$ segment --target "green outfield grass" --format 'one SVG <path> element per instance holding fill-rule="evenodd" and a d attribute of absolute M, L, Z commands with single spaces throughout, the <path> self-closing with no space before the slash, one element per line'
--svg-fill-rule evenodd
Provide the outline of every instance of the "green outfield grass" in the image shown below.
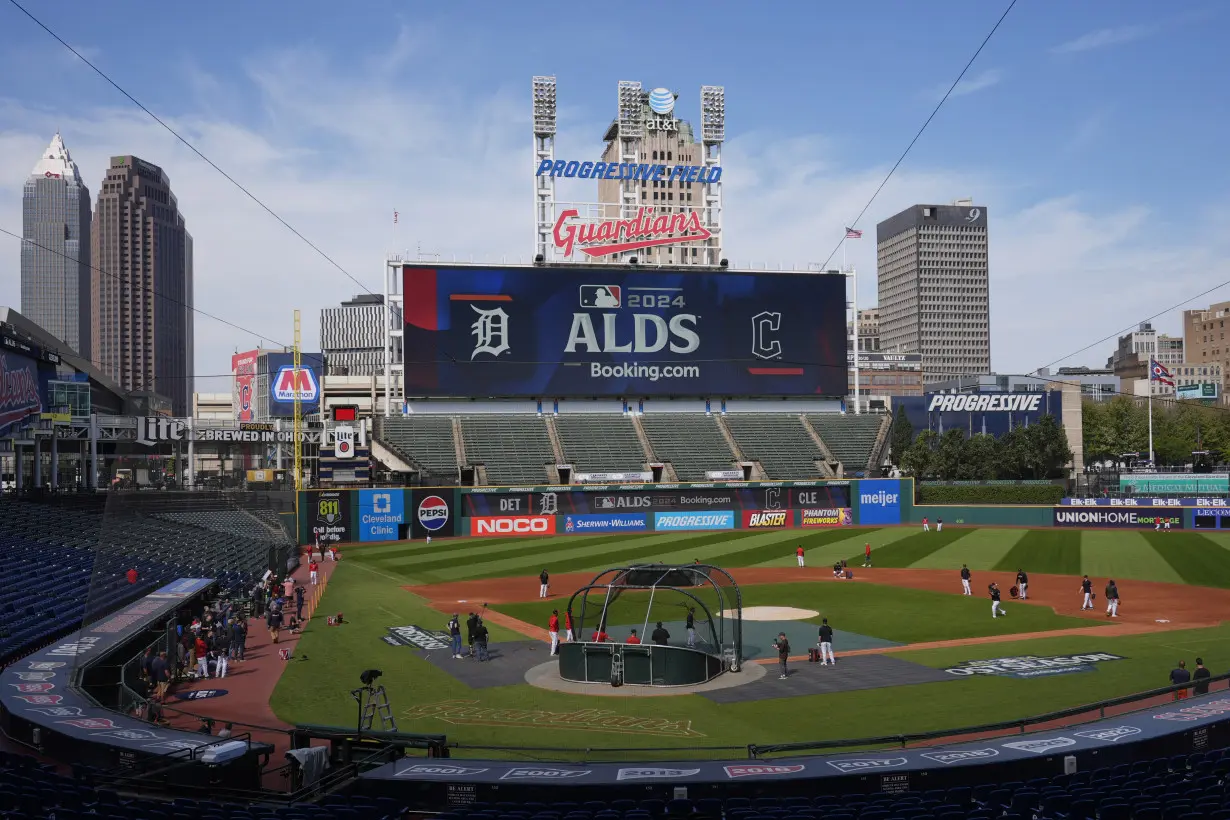
<path fill-rule="evenodd" d="M 901 657 L 940 669 L 966 660 L 1030 654 L 1049 655 L 1105 651 L 1127 659 L 1100 664 L 1095 672 L 1036 679 L 981 677 L 914 686 L 723 705 L 692 695 L 646 698 L 598 697 L 547 692 L 524 684 L 471 690 L 406 647 L 387 646 L 381 639 L 389 626 L 443 627 L 446 618 L 400 587 L 412 576 L 393 571 L 378 557 L 386 552 L 432 560 L 474 542 L 450 542 L 407 552 L 400 547 L 372 547 L 350 551 L 331 579 L 321 611 L 344 611 L 350 623 L 330 629 L 319 617 L 308 624 L 272 698 L 272 708 L 284 721 L 353 726 L 355 706 L 349 695 L 363 669 L 380 668 L 401 731 L 446 733 L 458 757 L 516 755 L 474 747 L 492 746 L 590 748 L 588 759 L 602 759 L 604 747 L 628 750 L 610 756 L 647 758 L 737 755 L 747 744 L 831 739 L 936 730 L 1023 717 L 1162 686 L 1175 662 L 1202 654 L 1216 675 L 1230 665 L 1230 627 L 1126 637 L 1084 636 L 988 644 L 901 653 Z M 911 641 L 956 634 L 988 634 L 977 630 L 1019 628 L 1028 606 L 1009 603 L 1010 618 L 992 622 L 981 599 L 835 582 L 747 588 L 748 605 L 794 603 L 825 611 L 843 629 Z M 525 720 L 520 726 L 484 725 L 441 719 L 443 704 L 461 701 L 493 718 Z M 1197 543 L 1164 544 L 1155 554 L 1182 566 Z M 552 721 L 552 714 L 577 716 L 586 709 L 590 717 L 568 729 Z M 610 724 L 615 719 L 650 721 L 648 730 L 629 731 Z M 492 623 L 492 642 L 523 638 Z M 486 577 L 485 562 L 457 561 L 477 577 Z M 530 619 L 542 619 L 532 605 L 504 608 Z M 718 559 L 723 542 L 706 541 L 711 553 L 701 559 Z M 521 573 L 542 564 L 541 556 L 527 556 Z M 1035 616 L 1053 625 L 1058 617 L 1039 608 Z M 569 752 L 529 753 L 537 757 L 569 758 Z M 1223 550 L 1211 541 L 1200 549 Z"/>
<path fill-rule="evenodd" d="M 536 575 L 545 567 L 552 573 L 593 572 L 637 562 L 688 563 L 695 559 L 725 567 L 793 566 L 795 546 L 803 545 L 810 566 L 825 566 L 843 558 L 856 565 L 862 563 L 864 543 L 871 543 L 876 567 L 959 568 L 964 562 L 975 570 L 998 570 L 1111 577 L 1122 580 L 1152 580 L 1230 588 L 1230 533 L 1116 530 L 1014 529 L 948 527 L 941 533 L 925 533 L 915 528 L 856 528 L 757 532 L 741 531 L 505 539 L 456 539 L 349 548 L 346 557 L 406 585 Z"/>
<path fill-rule="evenodd" d="M 890 586 L 825 580 L 811 583 L 741 586 L 743 606 L 788 606 L 820 612 L 808 621 L 817 625 L 826 616 L 832 625 L 844 630 L 897 643 L 914 643 L 1105 625 L 1101 621 L 1058 615 L 1051 608 L 1006 602 L 1009 617 L 992 619 L 987 599 Z M 623 592 L 607 614 L 610 626 L 681 620 L 680 603 L 686 600 L 682 595 L 658 591 L 652 597 L 646 592 Z M 544 628 L 553 609 L 563 609 L 568 601 L 556 599 L 494 605 L 494 610 Z M 589 594 L 585 626 L 592 628 L 602 607 L 605 590 L 594 590 Z M 695 594 L 709 605 L 712 592 L 698 587 Z M 580 602 L 574 605 L 574 613 L 580 618 Z"/>

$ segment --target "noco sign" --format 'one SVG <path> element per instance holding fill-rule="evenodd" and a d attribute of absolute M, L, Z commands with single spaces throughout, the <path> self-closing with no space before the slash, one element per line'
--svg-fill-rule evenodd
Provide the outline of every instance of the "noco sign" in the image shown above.
<path fill-rule="evenodd" d="M 555 516 L 493 516 L 470 518 L 470 536 L 491 536 L 547 535 L 556 533 Z"/>

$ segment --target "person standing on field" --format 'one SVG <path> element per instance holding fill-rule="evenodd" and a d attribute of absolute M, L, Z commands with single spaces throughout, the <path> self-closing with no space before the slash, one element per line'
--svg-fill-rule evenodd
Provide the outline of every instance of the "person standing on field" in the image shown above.
<path fill-rule="evenodd" d="M 454 613 L 448 623 L 448 630 L 450 637 L 453 659 L 459 659 L 462 657 L 461 650 L 461 627 L 458 613 Z"/>
<path fill-rule="evenodd" d="M 1081 590 L 1083 594 L 1083 601 L 1081 611 L 1093 609 L 1092 598 L 1092 582 L 1086 574 L 1082 579 L 1081 584 Z"/>
<path fill-rule="evenodd" d="M 540 574 L 539 578 L 540 582 L 540 598 L 547 598 L 549 591 L 549 575 L 545 567 Z"/>
<path fill-rule="evenodd" d="M 1114 618 L 1118 617 L 1119 593 L 1115 581 L 1110 579 L 1105 590 L 1107 601 L 1107 616 Z"/>
<path fill-rule="evenodd" d="M 796 553 L 797 563 L 798 567 L 805 567 L 804 548 L 799 544 L 796 549 Z"/>
<path fill-rule="evenodd" d="M 1211 674 L 1209 670 L 1203 665 L 1203 660 L 1200 656 L 1196 658 L 1196 668 L 1193 673 L 1193 679 L 1195 683 L 1193 694 L 1197 696 L 1208 694 L 1209 689 Z"/>
<path fill-rule="evenodd" d="M 1170 684 L 1175 685 L 1186 684 L 1190 682 L 1191 677 L 1184 660 L 1180 660 L 1177 667 L 1170 672 L 1169 676 Z M 1188 691 L 1185 687 L 1173 691 L 1173 699 L 1177 701 L 1188 698 Z"/>
<path fill-rule="evenodd" d="M 922 528 L 925 533 L 930 531 L 929 519 L 925 516 L 922 520 Z"/>
<path fill-rule="evenodd" d="M 568 643 L 574 641 L 574 636 L 572 614 L 570 607 L 566 609 L 565 616 L 565 639 Z"/>
<path fill-rule="evenodd" d="M 971 578 L 970 570 L 968 569 L 967 565 L 963 564 L 960 574 L 961 581 L 963 589 L 963 595 L 968 596 L 972 595 L 970 584 Z"/>
<path fill-rule="evenodd" d="M 994 619 L 1000 615 L 1006 615 L 1006 611 L 1002 608 L 1001 601 L 1001 593 L 996 582 L 992 582 L 988 587 L 990 596 L 992 603 L 992 614 Z"/>
<path fill-rule="evenodd" d="M 555 656 L 558 652 L 560 638 L 559 635 L 559 615 L 558 610 L 553 610 L 552 614 L 549 619 L 548 628 L 551 647 L 550 655 Z"/>
<path fill-rule="evenodd" d="M 788 660 L 790 653 L 790 644 L 784 632 L 780 632 L 773 645 L 778 651 L 779 655 L 780 675 L 780 679 L 785 680 L 788 675 Z"/>
<path fill-rule="evenodd" d="M 871 553 L 871 547 L 869 542 L 865 542 L 865 558 L 863 566 L 869 568 L 872 566 Z"/>
<path fill-rule="evenodd" d="M 1022 569 L 1018 569 L 1018 572 L 1016 576 L 1017 584 L 1019 591 L 1019 597 L 1022 601 L 1027 598 L 1027 594 L 1028 574 Z"/>
<path fill-rule="evenodd" d="M 827 663 L 831 665 L 835 664 L 835 658 L 832 647 L 833 635 L 833 631 L 826 618 L 824 618 L 818 632 L 818 641 L 820 652 L 820 664 L 824 665 Z"/>
<path fill-rule="evenodd" d="M 943 518 L 937 518 L 937 527 L 936 532 L 942 532 L 943 524 Z"/>
<path fill-rule="evenodd" d="M 694 648 L 696 643 L 695 632 L 695 607 L 689 607 L 686 616 L 685 624 L 687 636 L 687 647 Z"/>

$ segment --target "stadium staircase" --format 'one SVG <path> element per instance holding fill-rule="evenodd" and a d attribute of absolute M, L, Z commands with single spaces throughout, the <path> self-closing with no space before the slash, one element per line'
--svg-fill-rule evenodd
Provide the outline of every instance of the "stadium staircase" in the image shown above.
<path fill-rule="evenodd" d="M 552 416 L 544 416 L 544 422 L 552 448 L 555 459 L 555 463 L 559 465 L 568 463 L 564 451 L 559 435 L 555 421 Z"/>
<path fill-rule="evenodd" d="M 407 416 L 377 417 L 373 442 L 373 454 L 391 469 L 403 472 L 417 472 L 423 484 L 451 484 L 457 481 L 457 448 L 454 441 L 453 418 L 446 416 Z"/>
<path fill-rule="evenodd" d="M 746 459 L 760 462 L 767 476 L 774 480 L 806 480 L 821 477 L 820 463 L 824 462 L 826 456 L 804 427 L 797 415 L 760 413 L 728 414 L 723 420 Z"/>
<path fill-rule="evenodd" d="M 808 419 L 805 414 L 801 414 L 799 418 L 802 425 L 823 455 L 823 460 L 818 464 L 822 477 L 829 478 L 838 478 L 843 475 L 842 466 L 834 456 Z"/>
<path fill-rule="evenodd" d="M 869 475 L 877 474 L 881 465 L 887 462 L 888 456 L 887 450 L 889 445 L 893 417 L 885 413 L 882 418 L 881 425 L 871 452 L 871 456 L 867 464 L 867 470 Z"/>
<path fill-rule="evenodd" d="M 738 467 L 739 459 L 718 423 L 716 417 L 700 414 L 655 413 L 641 416 L 639 422 L 656 460 L 672 466 L 679 482 L 705 482 L 707 471 L 732 470 Z"/>

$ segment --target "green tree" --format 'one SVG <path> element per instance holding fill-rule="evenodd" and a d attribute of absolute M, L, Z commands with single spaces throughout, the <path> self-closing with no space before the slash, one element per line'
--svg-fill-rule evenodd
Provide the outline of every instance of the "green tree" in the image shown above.
<path fill-rule="evenodd" d="M 891 460 L 894 465 L 900 466 L 905 453 L 911 445 L 914 439 L 913 428 L 906 415 L 904 406 L 899 405 L 895 414 L 891 434 Z"/>
<path fill-rule="evenodd" d="M 977 434 L 965 440 L 962 450 L 957 478 L 961 480 L 971 480 L 986 481 L 1000 478 L 1001 462 L 1000 444 L 994 436 L 987 434 Z"/>
<path fill-rule="evenodd" d="M 965 443 L 965 432 L 958 428 L 945 431 L 940 437 L 935 449 L 933 471 L 941 480 L 957 480 L 960 471 L 962 455 Z"/>
<path fill-rule="evenodd" d="M 1028 428 L 1027 438 L 1028 439 L 1034 479 L 1051 479 L 1064 477 L 1066 466 L 1071 462 L 1073 455 L 1068 445 L 1066 432 L 1053 415 L 1048 414 L 1041 417 L 1038 422 Z"/>
<path fill-rule="evenodd" d="M 919 479 L 928 478 L 933 475 L 934 457 L 934 450 L 938 437 L 933 431 L 927 430 L 921 432 L 910 447 L 904 452 L 900 468 L 907 473 Z"/>

